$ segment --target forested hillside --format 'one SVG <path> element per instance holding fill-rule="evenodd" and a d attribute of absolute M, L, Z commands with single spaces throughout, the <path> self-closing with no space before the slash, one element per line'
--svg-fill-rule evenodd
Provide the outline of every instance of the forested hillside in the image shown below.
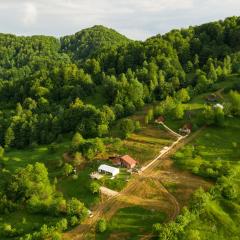
<path fill-rule="evenodd" d="M 144 42 L 131 41 L 112 30 L 99 26 L 88 29 L 68 37 L 63 37 L 60 41 L 52 37 L 37 36 L 31 37 L 19 37 L 12 35 L 1 34 L 1 43 L 0 96 L 2 108 L 10 110 L 1 112 L 1 122 L 0 141 L 3 146 L 25 147 L 32 142 L 49 143 L 61 134 L 78 129 L 85 137 L 94 137 L 106 134 L 111 121 L 117 118 L 129 115 L 147 103 L 164 98 L 169 95 L 173 95 L 180 89 L 186 86 L 191 94 L 198 94 L 206 89 L 219 78 L 223 79 L 230 71 L 239 72 L 239 46 L 238 35 L 240 24 L 240 18 L 233 17 L 225 20 L 187 29 L 174 30 L 163 36 L 157 36 L 149 39 Z M 99 108 L 89 105 L 85 98 L 96 95 L 99 90 L 106 105 Z"/>
<path fill-rule="evenodd" d="M 104 149 L 105 139 L 113 137 L 113 127 L 119 128 L 123 138 L 140 127 L 139 122 L 135 122 L 128 119 L 121 119 L 132 115 L 147 104 L 152 104 L 161 101 L 161 105 L 144 120 L 148 123 L 155 116 L 172 114 L 178 119 L 182 119 L 184 114 L 181 104 L 210 90 L 214 91 L 215 84 L 227 81 L 230 74 L 240 74 L 240 17 L 231 17 L 224 20 L 178 30 L 174 30 L 164 35 L 158 35 L 150 38 L 145 41 L 133 41 L 111 29 L 99 26 L 83 30 L 73 35 L 63 37 L 59 39 L 49 36 L 38 36 L 26 37 L 0 33 L 0 161 L 5 153 L 18 149 L 24 150 L 33 148 L 39 145 L 56 143 L 66 137 L 74 136 L 71 148 L 71 153 L 80 151 L 82 155 L 78 160 L 84 158 L 89 160 Z M 36 163 L 25 168 L 20 168 L 14 174 L 4 171 L 5 178 L 0 181 L 2 187 L 1 191 L 0 212 L 5 214 L 25 205 L 34 213 L 45 212 L 55 217 L 64 216 L 74 226 L 85 218 L 87 210 L 82 203 L 75 199 L 67 200 L 55 190 L 58 182 L 54 180 L 55 175 L 51 176 L 52 186 L 44 165 Z M 225 112 L 205 106 L 198 120 L 192 124 L 196 127 L 215 124 L 221 126 L 224 114 L 239 118 L 240 114 L 240 82 L 237 81 L 228 96 L 229 102 Z M 180 232 L 171 234 L 166 231 L 174 232 L 175 225 L 171 228 L 156 225 L 157 231 L 162 231 L 161 239 L 169 239 L 168 236 L 175 236 L 171 239 L 190 239 L 180 237 Z M 65 219 L 58 224 L 58 231 L 65 231 L 67 227 Z M 44 234 L 36 233 L 35 238 L 22 238 L 25 239 L 44 239 Z M 72 171 L 71 166 L 65 165 L 66 177 Z M 21 233 L 12 233 L 9 229 L 10 237 L 18 237 Z M 194 198 L 199 198 L 201 194 L 207 198 L 211 197 L 198 192 Z M 113 140 L 108 139 L 107 146 L 113 144 Z M 51 145 L 49 152 L 54 151 L 55 145 Z M 47 186 L 47 192 L 45 197 L 43 186 Z M 219 175 L 213 179 L 218 180 Z"/>

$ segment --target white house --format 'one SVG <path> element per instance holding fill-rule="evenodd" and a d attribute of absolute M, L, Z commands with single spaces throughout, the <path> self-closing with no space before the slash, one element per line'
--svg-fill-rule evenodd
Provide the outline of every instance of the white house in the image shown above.
<path fill-rule="evenodd" d="M 213 106 L 215 108 L 219 108 L 223 110 L 224 108 L 224 106 L 222 104 L 218 103 Z"/>
<path fill-rule="evenodd" d="M 113 176 L 117 176 L 115 175 L 119 174 L 120 170 L 119 172 L 119 168 L 117 168 L 103 164 L 99 166 L 98 171 L 99 172 L 108 173 L 112 175 Z"/>

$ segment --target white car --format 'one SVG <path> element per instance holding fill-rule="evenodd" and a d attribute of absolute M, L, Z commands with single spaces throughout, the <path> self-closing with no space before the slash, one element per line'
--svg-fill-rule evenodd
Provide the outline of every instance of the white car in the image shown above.
<path fill-rule="evenodd" d="M 93 214 L 91 210 L 88 210 L 88 214 L 91 219 L 93 216 Z"/>

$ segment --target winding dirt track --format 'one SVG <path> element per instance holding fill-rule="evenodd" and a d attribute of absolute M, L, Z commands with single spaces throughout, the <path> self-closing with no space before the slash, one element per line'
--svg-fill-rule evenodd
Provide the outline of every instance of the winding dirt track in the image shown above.
<path fill-rule="evenodd" d="M 85 239 L 86 235 L 94 229 L 97 222 L 99 218 L 103 217 L 108 220 L 116 213 L 118 209 L 134 204 L 157 209 L 167 213 L 168 217 L 168 220 L 172 220 L 176 218 L 180 211 L 180 207 L 179 203 L 175 197 L 164 187 L 161 181 L 161 176 L 155 176 L 160 167 L 162 166 L 164 161 L 160 161 L 165 159 L 173 154 L 179 149 L 191 141 L 199 135 L 202 129 L 199 130 L 187 137 L 183 138 L 174 145 L 173 145 L 171 149 L 151 164 L 139 175 L 133 176 L 126 186 L 118 195 L 111 197 L 104 202 L 97 205 L 93 210 L 94 216 L 91 218 L 86 219 L 85 222 L 71 231 L 64 234 L 64 240 L 78 240 Z M 149 239 L 146 235 L 141 239 Z M 154 194 L 154 196 L 149 197 L 148 194 Z M 149 186 L 153 186 L 152 188 Z"/>

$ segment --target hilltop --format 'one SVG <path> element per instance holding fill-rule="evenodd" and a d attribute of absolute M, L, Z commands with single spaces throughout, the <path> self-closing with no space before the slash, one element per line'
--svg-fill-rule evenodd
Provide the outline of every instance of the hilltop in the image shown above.
<path fill-rule="evenodd" d="M 104 52 L 109 51 L 112 49 L 116 48 L 121 45 L 129 43 L 131 40 L 112 29 L 105 27 L 101 25 L 98 25 L 82 30 L 72 35 L 61 37 L 61 43 L 63 51 L 69 53 L 76 59 L 84 59 L 89 58 L 100 55 Z"/>

